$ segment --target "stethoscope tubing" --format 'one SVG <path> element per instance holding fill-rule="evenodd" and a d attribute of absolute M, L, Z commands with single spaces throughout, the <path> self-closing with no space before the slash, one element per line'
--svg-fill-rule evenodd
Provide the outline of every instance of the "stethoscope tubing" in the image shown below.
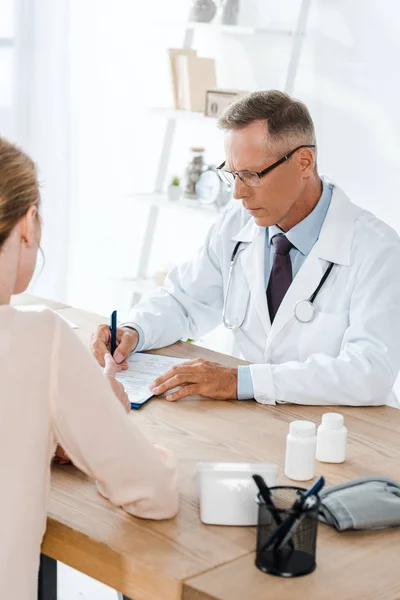
<path fill-rule="evenodd" d="M 237 330 L 242 326 L 243 322 L 239 326 L 234 326 L 228 325 L 225 312 L 227 301 L 227 296 L 229 295 L 230 289 L 231 280 L 232 272 L 236 259 L 238 251 L 242 242 L 238 241 L 235 245 L 231 256 L 227 287 L 227 294 L 224 303 L 222 319 L 225 326 L 230 329 Z M 329 276 L 335 264 L 336 263 L 331 262 L 325 272 L 319 284 L 311 296 L 306 300 L 300 301 L 298 304 L 305 302 L 309 303 L 314 309 L 314 302 Z M 310 319 L 306 321 L 300 321 L 303 322 L 307 322 L 311 321 L 313 317 L 313 312 Z M 296 306 L 294 314 L 296 318 L 298 318 L 296 314 Z"/>

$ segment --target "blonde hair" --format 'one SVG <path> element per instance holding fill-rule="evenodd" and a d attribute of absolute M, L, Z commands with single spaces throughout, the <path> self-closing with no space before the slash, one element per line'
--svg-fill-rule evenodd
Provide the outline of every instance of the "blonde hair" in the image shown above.
<path fill-rule="evenodd" d="M 30 157 L 15 145 L 0 137 L 0 249 L 18 222 L 27 212 L 31 206 L 35 206 L 39 209 L 40 200 L 39 187 L 37 176 L 37 170 L 35 164 Z"/>

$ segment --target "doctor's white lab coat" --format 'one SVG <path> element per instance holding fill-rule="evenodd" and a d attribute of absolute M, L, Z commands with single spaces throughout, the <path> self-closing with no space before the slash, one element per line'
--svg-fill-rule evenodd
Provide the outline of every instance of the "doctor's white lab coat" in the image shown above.
<path fill-rule="evenodd" d="M 396 232 L 370 213 L 353 204 L 338 187 L 334 187 L 332 201 L 318 239 L 293 281 L 271 326 L 267 303 L 264 275 L 265 229 L 256 225 L 253 219 L 239 202 L 220 216 L 209 232 L 202 248 L 193 259 L 176 268 L 169 274 L 165 286 L 136 305 L 130 314 L 129 321 L 140 326 L 144 334 L 144 350 L 163 347 L 182 339 L 198 339 L 221 323 L 232 251 L 238 241 L 242 242 L 232 274 L 228 305 L 230 322 L 238 315 L 246 317 L 241 328 L 233 333 L 243 357 L 252 363 L 250 367 L 255 399 L 261 403 L 289 402 L 303 404 L 334 405 L 390 405 L 400 407 L 392 389 L 400 367 L 400 241 Z M 308 299 L 317 287 L 330 262 L 334 262 L 335 266 L 315 301 L 315 316 L 312 322 L 301 323 L 294 317 L 294 307 L 298 301 Z"/>

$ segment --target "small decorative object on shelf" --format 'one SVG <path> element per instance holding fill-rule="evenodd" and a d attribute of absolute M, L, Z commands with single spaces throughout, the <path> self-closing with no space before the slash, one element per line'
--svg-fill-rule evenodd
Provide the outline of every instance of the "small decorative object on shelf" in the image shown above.
<path fill-rule="evenodd" d="M 216 11 L 216 6 L 214 0 L 192 0 L 192 5 L 191 10 L 189 16 L 189 21 L 202 22 L 206 23 L 211 22 L 215 15 Z"/>
<path fill-rule="evenodd" d="M 216 169 L 213 165 L 204 170 L 200 175 L 195 187 L 197 196 L 200 201 L 205 204 L 214 204 L 216 208 L 220 208 L 229 202 L 232 196 L 232 188 L 220 179 Z"/>
<path fill-rule="evenodd" d="M 167 194 L 168 200 L 173 202 L 175 201 L 179 201 L 181 197 L 182 189 L 180 185 L 180 181 L 179 177 L 175 176 L 172 180 L 170 184 L 167 189 Z"/>
<path fill-rule="evenodd" d="M 190 160 L 185 172 L 185 176 L 184 197 L 193 199 L 197 199 L 196 186 L 201 173 L 203 172 L 205 166 L 204 161 L 204 148 L 200 147 L 191 147 L 191 153 Z"/>
<path fill-rule="evenodd" d="M 239 0 L 221 0 L 220 9 L 220 23 L 224 25 L 237 25 L 238 20 L 239 6 Z"/>

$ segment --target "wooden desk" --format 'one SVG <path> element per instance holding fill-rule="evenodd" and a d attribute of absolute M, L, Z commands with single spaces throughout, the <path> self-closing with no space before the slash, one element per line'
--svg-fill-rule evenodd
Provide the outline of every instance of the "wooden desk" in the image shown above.
<path fill-rule="evenodd" d="M 117 589 L 133 600 L 234 600 L 283 599 L 389 599 L 400 598 L 400 578 L 397 570 L 400 544 L 400 530 L 338 533 L 326 525 L 320 525 L 318 537 L 317 569 L 313 574 L 299 579 L 288 580 L 262 574 L 254 567 L 255 528 L 204 526 L 199 519 L 196 485 L 196 462 L 200 460 L 276 462 L 280 467 L 280 483 L 287 481 L 283 476 L 285 440 L 290 420 L 303 417 L 318 422 L 326 408 L 291 405 L 263 406 L 251 401 L 223 402 L 194 398 L 170 404 L 160 399 L 153 400 L 131 416 L 149 438 L 173 450 L 180 462 L 181 507 L 177 518 L 169 521 L 153 522 L 133 518 L 101 498 L 88 478 L 73 467 L 54 466 L 47 532 L 43 544 L 43 552 Z M 400 479 L 400 411 L 387 407 L 370 408 L 341 408 L 349 431 L 348 460 L 342 465 L 318 465 L 318 474 L 325 474 L 328 485 L 374 473 Z M 188 344 L 180 343 L 158 352 L 190 358 L 198 356 L 219 361 L 227 365 L 236 365 L 238 360 Z M 99 316 L 72 309 L 62 309 L 62 313 L 82 328 L 78 333 L 86 343 Z"/>
<path fill-rule="evenodd" d="M 12 296 L 11 301 L 11 305 L 15 306 L 26 305 L 34 305 L 41 304 L 46 305 L 50 308 L 54 310 L 63 309 L 69 306 L 65 304 L 57 301 L 50 300 L 29 294 L 25 293 L 26 294 L 21 294 Z"/>

